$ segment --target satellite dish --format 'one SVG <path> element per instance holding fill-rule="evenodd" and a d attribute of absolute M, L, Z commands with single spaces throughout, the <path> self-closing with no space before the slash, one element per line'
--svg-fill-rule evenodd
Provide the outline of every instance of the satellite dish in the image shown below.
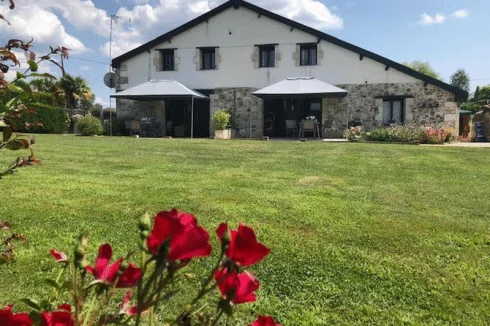
<path fill-rule="evenodd" d="M 115 73 L 111 72 L 109 72 L 105 74 L 104 79 L 104 83 L 106 86 L 110 88 L 114 88 L 115 86 Z"/>

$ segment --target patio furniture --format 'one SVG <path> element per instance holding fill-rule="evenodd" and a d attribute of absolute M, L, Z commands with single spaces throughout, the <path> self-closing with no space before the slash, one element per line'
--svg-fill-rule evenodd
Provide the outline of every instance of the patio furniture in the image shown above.
<path fill-rule="evenodd" d="M 297 124 L 295 120 L 285 120 L 286 126 L 286 138 L 288 135 L 291 131 L 294 138 L 296 137 L 297 129 Z"/>
<path fill-rule="evenodd" d="M 139 121 L 135 120 L 131 120 L 129 121 L 125 121 L 125 126 L 126 132 L 130 135 L 136 134 L 141 135 L 141 126 Z"/>
<path fill-rule="evenodd" d="M 302 120 L 300 127 L 299 138 L 305 138 L 305 135 L 304 137 L 305 132 L 311 132 L 314 139 L 319 138 L 320 133 L 319 130 L 319 123 L 315 120 Z"/>

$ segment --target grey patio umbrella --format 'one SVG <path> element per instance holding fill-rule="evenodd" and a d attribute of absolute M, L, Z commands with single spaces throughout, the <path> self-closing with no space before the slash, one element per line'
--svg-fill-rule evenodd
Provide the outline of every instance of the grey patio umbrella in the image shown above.
<path fill-rule="evenodd" d="M 265 99 L 271 98 L 302 97 L 311 97 L 315 96 L 322 97 L 344 97 L 349 93 L 345 90 L 313 77 L 296 77 L 294 78 L 288 78 L 279 82 L 261 89 L 252 93 L 255 96 Z"/>
<path fill-rule="evenodd" d="M 194 98 L 202 99 L 206 99 L 206 96 L 189 88 L 182 84 L 174 80 L 152 80 L 127 89 L 110 96 L 113 98 L 127 99 L 144 101 L 155 100 L 178 99 L 191 99 L 191 139 L 193 138 L 194 114 Z"/>

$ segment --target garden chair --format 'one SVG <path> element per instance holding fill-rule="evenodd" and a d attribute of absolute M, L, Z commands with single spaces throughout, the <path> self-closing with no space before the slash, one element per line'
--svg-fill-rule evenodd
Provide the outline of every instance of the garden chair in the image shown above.
<path fill-rule="evenodd" d="M 294 138 L 296 137 L 297 129 L 297 124 L 295 120 L 285 120 L 286 126 L 286 138 L 288 135 L 291 131 Z"/>
<path fill-rule="evenodd" d="M 311 132 L 313 136 L 313 138 L 316 138 L 318 133 L 317 134 L 317 130 L 318 126 L 316 124 L 318 123 L 314 120 L 302 120 L 302 125 L 300 131 L 300 138 L 305 138 L 305 135 L 304 137 L 305 132 Z"/>
<path fill-rule="evenodd" d="M 125 121 L 125 127 L 128 134 L 131 135 L 136 134 L 141 135 L 141 127 L 140 122 L 135 120 L 130 120 L 132 121 Z"/>

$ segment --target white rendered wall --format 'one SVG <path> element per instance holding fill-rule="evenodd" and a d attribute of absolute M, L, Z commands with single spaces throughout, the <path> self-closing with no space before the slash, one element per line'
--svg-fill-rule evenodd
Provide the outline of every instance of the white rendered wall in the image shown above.
<path fill-rule="evenodd" d="M 127 66 L 127 71 L 120 71 L 120 76 L 128 76 L 128 83 L 120 85 L 122 90 L 153 79 L 174 79 L 193 89 L 211 89 L 225 87 L 246 87 L 261 88 L 289 77 L 310 76 L 320 78 L 331 84 L 352 84 L 403 83 L 417 82 L 420 80 L 393 69 L 385 70 L 385 65 L 365 57 L 360 61 L 359 54 L 322 40 L 318 45 L 318 66 L 298 67 L 294 55 L 298 43 L 317 42 L 317 38 L 310 34 L 291 28 L 286 25 L 258 14 L 240 6 L 239 10 L 232 8 L 191 29 L 152 49 L 150 53 L 144 52 L 122 63 Z M 277 44 L 276 51 L 280 57 L 274 68 L 255 68 L 252 58 L 257 44 Z M 219 46 L 217 61 L 218 70 L 197 70 L 196 65 L 198 47 Z M 154 62 L 157 49 L 175 48 L 177 71 L 157 71 Z"/>

